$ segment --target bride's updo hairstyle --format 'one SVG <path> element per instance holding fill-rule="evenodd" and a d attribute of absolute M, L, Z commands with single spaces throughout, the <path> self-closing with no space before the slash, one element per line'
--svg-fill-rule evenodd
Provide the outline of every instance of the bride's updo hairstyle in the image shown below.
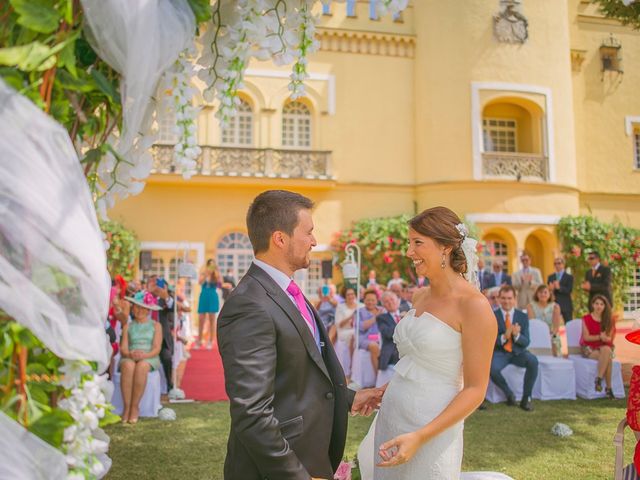
<path fill-rule="evenodd" d="M 456 226 L 462 223 L 459 217 L 452 211 L 445 207 L 440 206 L 427 209 L 414 217 L 409 222 L 409 226 L 414 230 L 420 234 L 431 238 L 444 247 L 452 247 L 449 261 L 450 265 L 455 272 L 462 274 L 467 273 L 467 260 L 462 248 L 464 238 Z"/>

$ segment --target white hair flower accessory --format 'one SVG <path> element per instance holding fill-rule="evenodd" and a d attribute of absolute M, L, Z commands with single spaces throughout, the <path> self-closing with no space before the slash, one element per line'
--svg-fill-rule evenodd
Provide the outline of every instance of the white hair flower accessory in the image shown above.
<path fill-rule="evenodd" d="M 476 249 L 478 241 L 468 236 L 469 232 L 467 227 L 464 223 L 460 223 L 455 226 L 461 236 L 461 245 L 467 264 L 467 270 L 464 276 L 468 282 L 479 288 L 478 262 L 479 260 Z"/>
<path fill-rule="evenodd" d="M 462 242 L 463 241 L 468 237 L 469 233 L 467 228 L 465 224 L 464 223 L 460 223 L 456 225 L 456 228 L 460 234 L 462 238 Z"/>

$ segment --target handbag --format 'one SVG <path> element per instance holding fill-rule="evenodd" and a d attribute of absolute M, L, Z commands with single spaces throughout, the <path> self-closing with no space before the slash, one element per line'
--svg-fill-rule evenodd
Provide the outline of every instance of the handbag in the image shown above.
<path fill-rule="evenodd" d="M 627 421 L 626 418 L 619 423 L 616 434 L 614 436 L 613 443 L 616 449 L 615 468 L 615 473 L 614 480 L 640 480 L 640 478 L 633 463 L 632 463 L 624 467 L 624 430 L 627 425 Z"/>

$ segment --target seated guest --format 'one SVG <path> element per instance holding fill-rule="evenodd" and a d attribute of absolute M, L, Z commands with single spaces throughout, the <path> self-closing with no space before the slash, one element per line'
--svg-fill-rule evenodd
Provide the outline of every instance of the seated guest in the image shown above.
<path fill-rule="evenodd" d="M 390 286 L 388 290 L 394 293 L 397 297 L 399 301 L 399 311 L 403 314 L 407 312 L 411 309 L 411 305 L 408 301 L 403 298 L 403 292 L 406 284 L 395 283 Z M 384 300 L 383 305 L 384 307 Z M 384 293 L 383 296 L 384 298 Z"/>
<path fill-rule="evenodd" d="M 527 315 L 516 309 L 516 293 L 514 287 L 509 285 L 505 285 L 500 288 L 499 295 L 500 308 L 494 311 L 498 324 L 498 334 L 491 364 L 490 375 L 492 381 L 503 391 L 507 398 L 507 405 L 511 406 L 516 404 L 515 397 L 501 372 L 509 363 L 526 369 L 524 378 L 523 395 L 519 407 L 526 411 L 533 410 L 531 399 L 532 390 L 538 374 L 538 359 L 526 349 L 530 342 L 529 333 L 529 324 Z"/>
<path fill-rule="evenodd" d="M 485 270 L 485 264 L 484 260 L 481 256 L 478 260 L 478 279 L 480 290 L 483 291 L 488 288 L 487 284 L 489 280 L 491 273 Z"/>
<path fill-rule="evenodd" d="M 552 290 L 553 296 L 560 309 L 562 318 L 563 317 L 565 324 L 573 319 L 573 304 L 572 300 L 573 280 L 574 282 L 573 276 L 565 271 L 565 263 L 563 259 L 559 257 L 554 260 L 554 265 L 555 273 L 548 276 L 547 282 Z"/>
<path fill-rule="evenodd" d="M 121 356 L 120 365 L 121 377 L 120 381 L 124 408 L 122 419 L 123 423 L 137 423 L 139 415 L 139 404 L 146 387 L 148 373 L 161 367 L 159 357 L 162 340 L 162 329 L 159 323 L 152 320 L 150 312 L 162 309 L 156 305 L 152 293 L 139 291 L 134 297 L 125 297 L 132 305 L 132 321 L 123 327 L 120 350 Z"/>
<path fill-rule="evenodd" d="M 561 344 L 559 334 L 559 330 L 562 322 L 561 317 L 560 307 L 554 300 L 549 287 L 546 285 L 540 285 L 535 292 L 532 301 L 527 307 L 528 319 L 538 319 L 544 321 L 549 327 L 552 340 L 552 352 L 554 356 L 561 356 Z"/>
<path fill-rule="evenodd" d="M 595 390 L 599 392 L 602 391 L 602 380 L 605 379 L 606 385 L 606 393 L 609 398 L 614 399 L 611 382 L 613 353 L 614 346 L 613 342 L 615 335 L 615 325 L 612 316 L 611 307 L 607 298 L 603 295 L 596 295 L 591 299 L 590 306 L 590 313 L 583 317 L 582 335 L 580 342 L 582 353 L 584 357 L 593 359 L 598 361 L 598 373 L 595 379 Z"/>
<path fill-rule="evenodd" d="M 371 361 L 374 371 L 378 371 L 378 360 L 380 352 L 379 337 L 379 332 L 377 327 L 376 316 L 384 312 L 377 304 L 378 298 L 375 290 L 367 289 L 364 295 L 364 307 L 359 309 L 359 330 L 358 349 L 369 351 L 371 356 Z"/>
<path fill-rule="evenodd" d="M 404 288 L 401 296 L 404 301 L 408 304 L 410 309 L 413 308 L 413 297 L 418 288 L 415 284 L 409 284 Z"/>
<path fill-rule="evenodd" d="M 345 373 L 347 380 L 347 384 L 350 382 L 351 360 L 353 356 L 354 344 L 354 327 L 355 313 L 357 309 L 363 307 L 363 303 L 357 302 L 357 296 L 355 288 L 343 288 L 342 295 L 346 301 L 337 305 L 335 318 L 336 336 L 336 343 L 340 342 L 344 344 L 348 347 L 349 355 L 338 355 L 341 364 Z M 336 349 L 337 353 L 343 351 L 342 347 Z"/>
<path fill-rule="evenodd" d="M 330 342 L 335 343 L 336 334 L 336 330 L 334 325 L 336 310 L 338 303 L 338 299 L 335 294 L 335 286 L 331 285 L 323 285 L 318 288 L 318 300 L 314 305 L 323 324 L 329 336 Z"/>
<path fill-rule="evenodd" d="M 400 298 L 393 292 L 389 290 L 382 294 L 382 305 L 386 309 L 386 313 L 379 314 L 376 319 L 382 342 L 380 350 L 379 361 L 379 369 L 382 370 L 395 366 L 399 359 L 399 353 L 393 339 L 393 335 L 397 324 L 401 318 L 401 313 L 399 309 L 400 303 Z"/>

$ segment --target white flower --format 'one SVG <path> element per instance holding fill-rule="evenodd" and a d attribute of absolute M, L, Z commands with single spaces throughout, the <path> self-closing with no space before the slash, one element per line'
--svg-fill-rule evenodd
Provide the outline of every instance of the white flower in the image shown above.
<path fill-rule="evenodd" d="M 92 370 L 88 364 L 80 361 L 73 361 L 65 360 L 63 365 L 58 370 L 64 374 L 59 383 L 61 385 L 66 389 L 70 389 L 79 385 L 82 375 Z"/>

